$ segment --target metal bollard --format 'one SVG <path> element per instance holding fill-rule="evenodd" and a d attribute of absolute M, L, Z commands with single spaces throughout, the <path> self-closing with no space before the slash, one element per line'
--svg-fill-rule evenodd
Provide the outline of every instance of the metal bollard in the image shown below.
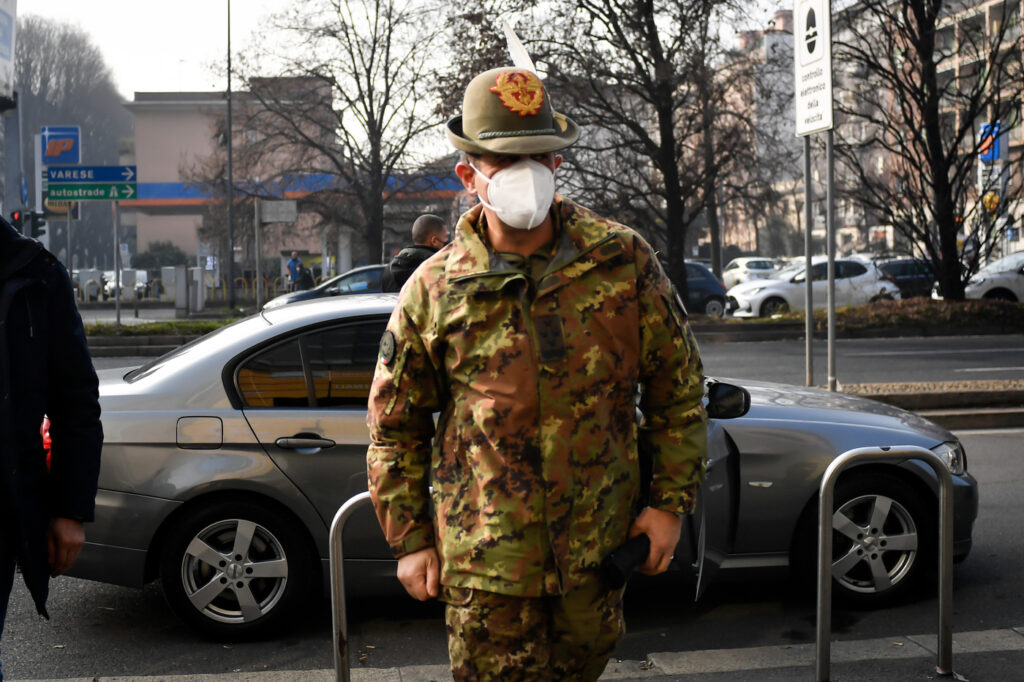
<path fill-rule="evenodd" d="M 347 625 L 345 597 L 345 587 L 343 567 L 343 548 L 342 537 L 345 524 L 350 516 L 362 505 L 370 502 L 370 492 L 366 491 L 351 497 L 340 507 L 331 524 L 329 539 L 329 557 L 331 572 L 331 593 L 335 674 L 337 682 L 349 682 L 350 676 L 348 654 Z"/>
<path fill-rule="evenodd" d="M 854 463 L 877 462 L 900 462 L 909 459 L 918 459 L 929 465 L 937 476 L 940 488 L 939 503 L 939 534 L 938 559 L 939 569 L 937 674 L 952 675 L 952 602 L 953 492 L 952 475 L 938 456 L 929 450 L 916 446 L 890 446 L 851 449 L 836 458 L 825 471 L 820 487 L 818 541 L 817 630 L 816 681 L 828 682 L 830 665 L 831 607 L 832 524 L 835 484 L 840 473 Z"/>

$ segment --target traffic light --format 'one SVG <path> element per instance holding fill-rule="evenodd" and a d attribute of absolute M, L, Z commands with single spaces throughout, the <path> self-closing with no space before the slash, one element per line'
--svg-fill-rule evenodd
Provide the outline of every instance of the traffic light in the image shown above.
<path fill-rule="evenodd" d="M 14 228 L 20 232 L 23 232 L 23 212 L 19 210 L 11 211 L 10 218 L 11 216 L 11 224 Z"/>
<path fill-rule="evenodd" d="M 45 233 L 45 228 L 46 222 L 44 213 L 40 211 L 31 211 L 29 214 L 31 227 L 30 236 L 37 239 Z"/>

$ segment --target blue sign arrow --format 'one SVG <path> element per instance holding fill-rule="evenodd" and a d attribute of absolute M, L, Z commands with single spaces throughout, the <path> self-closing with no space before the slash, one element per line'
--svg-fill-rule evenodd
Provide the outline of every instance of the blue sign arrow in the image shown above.
<path fill-rule="evenodd" d="M 47 171 L 47 181 L 53 183 L 136 183 L 136 166 L 48 166 Z"/>

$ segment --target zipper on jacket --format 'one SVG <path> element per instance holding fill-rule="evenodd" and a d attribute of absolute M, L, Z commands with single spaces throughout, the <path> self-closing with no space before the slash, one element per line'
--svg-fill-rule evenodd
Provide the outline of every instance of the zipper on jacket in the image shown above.
<path fill-rule="evenodd" d="M 543 442 L 541 437 L 543 417 L 541 410 L 541 376 L 544 371 L 539 354 L 539 345 L 536 338 L 536 329 L 533 321 L 532 310 L 534 306 L 536 293 L 534 285 L 529 278 L 524 276 L 526 286 L 522 288 L 518 297 L 520 308 L 520 313 L 523 317 L 531 352 L 536 361 L 535 399 L 537 407 L 535 418 L 535 432 L 537 436 L 537 447 L 542 459 L 541 464 L 542 481 L 546 481 L 545 468 L 545 461 L 543 455 Z M 544 502 L 545 538 L 548 543 L 548 550 L 556 579 L 559 594 L 564 594 L 565 588 L 565 580 L 550 533 L 549 521 L 547 517 L 547 493 L 544 492 Z"/>

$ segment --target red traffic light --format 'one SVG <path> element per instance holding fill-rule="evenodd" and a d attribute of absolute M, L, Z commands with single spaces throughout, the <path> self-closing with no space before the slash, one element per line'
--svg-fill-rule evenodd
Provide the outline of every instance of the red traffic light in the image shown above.
<path fill-rule="evenodd" d="M 11 211 L 11 223 L 13 227 L 19 231 L 22 231 L 23 221 L 23 212 L 19 210 Z"/>

